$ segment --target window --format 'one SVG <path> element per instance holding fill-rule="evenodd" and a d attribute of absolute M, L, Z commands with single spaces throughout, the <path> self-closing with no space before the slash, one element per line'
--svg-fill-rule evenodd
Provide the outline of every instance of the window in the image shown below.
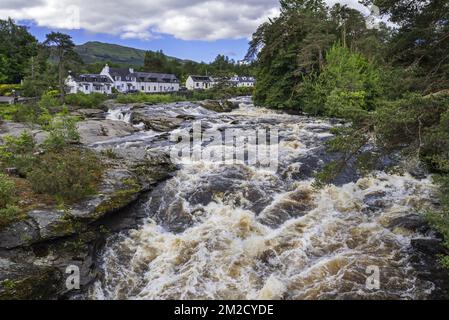
<path fill-rule="evenodd" d="M 199 87 L 199 83 L 196 83 L 196 87 Z"/>
<path fill-rule="evenodd" d="M 89 86 L 87 85 L 85 85 L 85 90 L 88 91 L 89 90 Z"/>
<path fill-rule="evenodd" d="M 155 85 L 154 87 L 154 91 L 157 91 L 157 87 Z"/>
<path fill-rule="evenodd" d="M 145 92 L 145 87 L 144 86 L 141 87 L 143 92 L 144 90 Z"/>

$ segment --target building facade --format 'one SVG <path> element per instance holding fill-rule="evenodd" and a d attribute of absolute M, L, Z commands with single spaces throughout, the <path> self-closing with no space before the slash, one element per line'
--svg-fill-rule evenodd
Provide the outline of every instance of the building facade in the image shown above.
<path fill-rule="evenodd" d="M 112 93 L 113 82 L 108 77 L 100 75 L 94 74 L 83 74 L 77 77 L 71 75 L 67 78 L 65 84 L 68 89 L 68 93 L 73 94 L 80 93 L 89 94 L 93 93 L 110 94 Z"/>
<path fill-rule="evenodd" d="M 114 83 L 114 87 L 118 92 L 125 93 L 130 92 L 157 93 L 166 93 L 179 91 L 180 87 L 180 82 L 176 76 L 172 74 L 138 72 L 136 72 L 131 68 L 112 68 L 107 65 L 102 69 L 101 75 L 106 76 Z"/>
<path fill-rule="evenodd" d="M 70 94 L 79 93 L 89 94 L 93 93 L 112 94 L 112 90 L 115 89 L 121 93 L 139 92 L 148 93 L 167 93 L 180 91 L 180 83 L 178 79 L 175 75 L 171 74 L 136 72 L 131 68 L 110 68 L 107 64 L 103 69 L 100 74 L 85 74 L 78 76 L 70 75 L 66 80 L 66 85 Z"/>
<path fill-rule="evenodd" d="M 202 76 L 190 75 L 187 79 L 186 84 L 186 88 L 189 90 L 207 90 L 213 88 L 215 85 L 215 81 L 212 77 L 208 76 Z"/>
<path fill-rule="evenodd" d="M 256 83 L 256 81 L 254 77 L 244 76 L 240 76 L 236 75 L 230 79 L 230 81 L 233 86 L 240 87 L 254 87 Z"/>

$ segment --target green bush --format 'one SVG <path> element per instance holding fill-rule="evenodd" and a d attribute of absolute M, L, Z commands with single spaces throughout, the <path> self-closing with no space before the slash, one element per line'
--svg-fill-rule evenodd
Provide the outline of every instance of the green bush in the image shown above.
<path fill-rule="evenodd" d="M 26 177 L 27 175 L 33 167 L 36 159 L 35 154 L 34 156 L 35 142 L 33 137 L 28 131 L 24 131 L 19 137 L 7 136 L 4 139 L 4 144 L 0 146 L 0 168 L 4 169 L 9 167 L 17 169 L 20 175 Z"/>
<path fill-rule="evenodd" d="M 15 185 L 14 181 L 13 181 L 5 175 L 0 173 L 0 208 L 4 208 L 11 203 L 14 196 L 13 194 L 15 189 Z"/>
<path fill-rule="evenodd" d="M 374 111 L 382 94 L 382 89 L 380 73 L 376 66 L 361 55 L 339 45 L 335 45 L 327 54 L 326 59 L 326 64 L 323 71 L 317 76 L 309 76 L 304 78 L 303 82 L 299 87 L 299 91 L 302 96 L 305 112 L 316 115 L 322 115 L 342 117 L 351 120 L 356 120 L 364 113 L 360 111 Z"/>
<path fill-rule="evenodd" d="M 38 105 L 41 109 L 48 110 L 53 110 L 61 106 L 60 102 L 56 96 L 52 92 L 48 92 L 44 94 L 43 94 L 38 104 Z"/>
<path fill-rule="evenodd" d="M 74 106 L 78 106 L 88 108 L 93 108 L 97 107 L 103 102 L 107 99 L 107 96 L 103 94 L 97 93 L 93 93 L 88 95 L 83 93 L 78 93 L 76 94 L 71 94 L 66 96 L 65 98 L 65 102 L 67 105 Z"/>
<path fill-rule="evenodd" d="M 21 85 L 13 84 L 0 84 L 0 96 L 9 96 L 12 94 L 13 90 L 18 91 L 22 89 L 22 87 Z"/>
<path fill-rule="evenodd" d="M 79 143 L 80 137 L 76 127 L 77 119 L 66 115 L 53 118 L 47 129 L 49 133 L 49 137 L 44 141 L 44 145 L 46 149 L 53 150 L 61 150 L 68 146 L 72 144 Z"/>
<path fill-rule="evenodd" d="M 49 151 L 42 155 L 28 177 L 33 189 L 36 193 L 52 195 L 62 200 L 66 203 L 70 203 L 80 200 L 95 193 L 102 174 L 102 167 L 99 158 L 92 152 L 87 150 L 67 149 L 62 152 Z"/>
<path fill-rule="evenodd" d="M 15 191 L 15 182 L 5 175 L 0 173 L 0 228 L 2 228 L 16 218 L 20 214 L 20 210 L 15 204 L 16 200 Z"/>
<path fill-rule="evenodd" d="M 181 101 L 185 101 L 185 98 L 176 95 L 168 94 L 152 94 L 138 93 L 136 94 L 128 94 L 126 95 L 122 94 L 117 96 L 117 102 L 126 104 L 127 103 L 169 103 Z"/>

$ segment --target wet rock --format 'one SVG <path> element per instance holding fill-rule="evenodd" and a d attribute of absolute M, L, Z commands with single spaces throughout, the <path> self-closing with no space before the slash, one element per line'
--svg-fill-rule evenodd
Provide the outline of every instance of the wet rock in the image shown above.
<path fill-rule="evenodd" d="M 215 100 L 206 100 L 198 103 L 200 106 L 206 109 L 217 112 L 221 113 L 225 113 L 230 112 L 239 107 L 238 106 L 232 102 L 227 100 L 223 101 Z"/>
<path fill-rule="evenodd" d="M 88 120 L 77 123 L 77 127 L 80 137 L 81 143 L 86 144 L 90 144 L 111 139 L 112 138 L 121 137 L 129 135 L 138 131 L 131 125 L 127 123 L 119 121 L 105 120 Z"/>
<path fill-rule="evenodd" d="M 37 227 L 28 221 L 20 221 L 14 222 L 5 228 L 0 230 L 0 248 L 6 249 L 10 249 L 28 245 L 36 242 L 40 240 L 39 232 Z"/>
<path fill-rule="evenodd" d="M 56 268 L 52 267 L 38 266 L 31 264 L 18 264 L 8 260 L 0 258 L 0 300 L 26 300 L 53 299 L 58 291 L 60 291 L 62 277 L 62 273 Z"/>
<path fill-rule="evenodd" d="M 430 239 L 413 239 L 411 242 L 411 246 L 413 251 L 410 260 L 416 271 L 419 279 L 433 283 L 435 287 L 430 296 L 429 299 L 445 300 L 449 299 L 449 274 L 446 268 L 443 267 L 440 262 L 440 256 L 449 254 L 448 250 L 444 246 L 441 240 L 435 239 Z"/>
<path fill-rule="evenodd" d="M 363 209 L 364 214 L 372 213 L 380 211 L 388 207 L 387 201 L 383 198 L 388 194 L 384 191 L 376 191 L 368 194 L 364 196 L 363 202 L 365 206 Z"/>
<path fill-rule="evenodd" d="M 51 240 L 68 236 L 74 234 L 76 231 L 74 224 L 66 213 L 58 211 L 33 211 L 28 214 L 29 218 L 33 220 L 37 226 L 40 237 L 40 241 Z"/>
<path fill-rule="evenodd" d="M 424 164 L 420 162 L 420 163 L 414 165 L 408 168 L 408 172 L 415 178 L 420 180 L 425 179 L 429 176 L 429 172 L 427 168 Z"/>
<path fill-rule="evenodd" d="M 105 119 L 106 115 L 106 113 L 104 110 L 98 109 L 79 109 L 72 113 L 72 115 L 76 116 L 80 116 L 84 118 L 104 119 Z"/>
<path fill-rule="evenodd" d="M 411 214 L 403 217 L 399 217 L 391 221 L 388 226 L 389 229 L 394 230 L 400 228 L 400 229 L 404 229 L 415 232 L 419 232 L 423 234 L 427 233 L 430 229 L 430 228 L 424 217 L 420 215 L 416 214 Z"/>
<path fill-rule="evenodd" d="M 139 111 L 135 111 L 133 115 L 133 123 L 136 124 L 144 123 L 147 130 L 152 130 L 162 132 L 166 132 L 171 131 L 180 127 L 182 123 L 184 123 L 184 119 L 176 116 L 172 117 L 157 115 L 158 116 L 147 115 Z"/>
<path fill-rule="evenodd" d="M 258 220 L 266 225 L 275 227 L 280 225 L 285 222 L 291 219 L 303 216 L 315 208 L 314 198 L 309 190 L 304 190 L 300 189 L 293 192 L 284 198 L 280 200 L 268 207 L 259 215 Z"/>

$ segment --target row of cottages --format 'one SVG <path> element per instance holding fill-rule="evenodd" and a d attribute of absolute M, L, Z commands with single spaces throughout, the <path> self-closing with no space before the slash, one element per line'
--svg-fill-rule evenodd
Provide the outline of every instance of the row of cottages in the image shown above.
<path fill-rule="evenodd" d="M 66 85 L 68 88 L 70 94 L 82 93 L 87 94 L 95 93 L 108 94 L 112 94 L 113 81 L 108 77 L 103 75 L 93 74 L 82 74 L 84 75 L 77 76 L 69 75 L 66 81 Z"/>
<path fill-rule="evenodd" d="M 176 92 L 180 90 L 180 81 L 175 75 L 171 74 L 157 73 L 135 72 L 133 68 L 112 68 L 107 65 L 102 70 L 101 74 L 109 77 L 114 83 L 114 88 L 118 91 L 122 93 L 137 91 L 148 93 L 161 93 Z"/>
<path fill-rule="evenodd" d="M 241 77 L 236 75 L 230 78 L 222 79 L 215 78 L 208 76 L 200 76 L 192 75 L 188 77 L 186 82 L 186 86 L 188 90 L 205 90 L 210 89 L 217 85 L 220 82 L 228 82 L 231 86 L 238 87 L 254 87 L 256 83 L 255 78 L 251 77 L 245 77 L 247 76 Z"/>
<path fill-rule="evenodd" d="M 256 79 L 253 77 L 242 76 L 242 77 L 236 75 L 230 79 L 231 84 L 237 87 L 254 87 L 256 83 Z"/>
<path fill-rule="evenodd" d="M 179 91 L 180 87 L 180 82 L 176 76 L 171 74 L 136 72 L 131 68 L 112 68 L 107 65 L 103 68 L 100 74 L 84 74 L 77 77 L 70 75 L 66 81 L 66 85 L 69 89 L 69 93 L 86 93 L 84 94 L 96 93 L 111 94 L 113 88 L 122 93 L 132 92 L 157 93 L 166 93 Z"/>

